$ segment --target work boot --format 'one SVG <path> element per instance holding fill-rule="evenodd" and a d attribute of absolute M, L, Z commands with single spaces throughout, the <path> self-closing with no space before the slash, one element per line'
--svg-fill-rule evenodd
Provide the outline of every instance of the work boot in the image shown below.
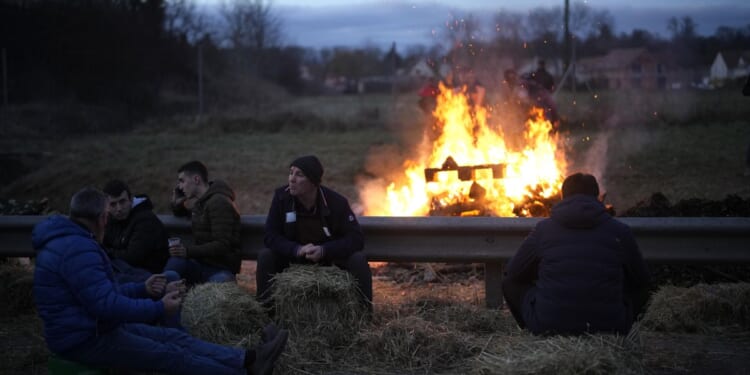
<path fill-rule="evenodd" d="M 254 375 L 272 375 L 275 363 L 283 351 L 287 342 L 289 331 L 285 329 L 281 329 L 269 342 L 262 343 L 255 348 L 255 360 L 251 367 L 252 373 Z"/>

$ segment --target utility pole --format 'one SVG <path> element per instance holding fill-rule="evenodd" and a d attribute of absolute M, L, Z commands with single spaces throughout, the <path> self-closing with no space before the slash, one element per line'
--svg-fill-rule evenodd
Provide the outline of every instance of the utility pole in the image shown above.
<path fill-rule="evenodd" d="M 198 121 L 200 122 L 203 112 L 203 63 L 202 48 L 202 44 L 199 40 L 198 45 L 197 54 L 198 64 Z"/>
<path fill-rule="evenodd" d="M 564 0 L 564 34 L 563 57 L 563 71 L 567 71 L 569 67 L 570 63 L 571 45 L 571 36 L 569 27 L 570 13 L 569 0 Z"/>
<path fill-rule="evenodd" d="M 8 89 L 7 66 L 7 57 L 6 48 L 2 48 L 2 66 L 3 88 L 3 103 L 4 107 L 8 107 Z"/>

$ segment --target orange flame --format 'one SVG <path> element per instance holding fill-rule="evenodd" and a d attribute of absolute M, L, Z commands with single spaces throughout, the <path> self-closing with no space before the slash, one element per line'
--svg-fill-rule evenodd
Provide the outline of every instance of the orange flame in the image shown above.
<path fill-rule="evenodd" d="M 425 132 L 418 156 L 403 162 L 403 175 L 395 176 L 391 182 L 364 185 L 360 192 L 366 216 L 426 216 L 436 208 L 457 205 L 468 208 L 455 214 L 470 215 L 479 213 L 472 205 L 480 204 L 482 210 L 497 216 L 515 216 L 514 209 L 519 205 L 542 198 L 549 198 L 557 195 L 567 166 L 558 145 L 557 133 L 552 133 L 552 124 L 546 120 L 542 109 L 533 108 L 525 125 L 520 149 L 513 150 L 508 147 L 501 124 L 490 124 L 487 108 L 480 106 L 473 106 L 465 88 L 460 91 L 449 90 L 441 83 L 436 109 L 433 114 L 437 122 L 431 132 Z M 441 170 L 435 174 L 436 181 L 426 181 L 425 168 L 441 168 L 450 156 L 458 166 L 480 166 L 472 169 L 471 178 L 462 180 L 456 170 Z M 492 170 L 483 166 L 500 164 L 502 176 L 493 175 Z M 478 184 L 482 192 L 481 198 L 472 197 L 472 190 Z M 520 212 L 526 217 L 529 212 Z"/>

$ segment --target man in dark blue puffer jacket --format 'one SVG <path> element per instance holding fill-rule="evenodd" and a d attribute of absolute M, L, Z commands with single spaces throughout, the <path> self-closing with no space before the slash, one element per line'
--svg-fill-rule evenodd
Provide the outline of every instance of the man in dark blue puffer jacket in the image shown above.
<path fill-rule="evenodd" d="M 74 195 L 71 201 L 70 218 L 58 215 L 39 223 L 33 230 L 32 241 L 37 254 L 35 269 L 33 293 L 38 312 L 44 324 L 44 336 L 50 351 L 66 359 L 97 367 L 175 374 L 272 374 L 274 364 L 286 344 L 289 331 L 276 329 L 271 325 L 265 328 L 261 345 L 249 350 L 222 346 L 199 340 L 178 329 L 153 326 L 146 323 L 160 320 L 179 311 L 182 300 L 179 289 L 172 290 L 176 284 L 167 284 L 164 275 L 154 275 L 144 282 L 119 285 L 115 280 L 109 259 L 100 244 L 107 221 L 107 196 L 94 188 L 85 188 Z"/>
<path fill-rule="evenodd" d="M 508 264 L 502 287 L 508 306 L 519 325 L 535 334 L 580 334 L 588 332 L 604 332 L 626 334 L 647 300 L 647 288 L 650 278 L 644 261 L 629 227 L 613 218 L 599 200 L 599 187 L 593 175 L 577 173 L 566 178 L 562 187 L 563 200 L 553 207 L 551 217 L 540 222 L 525 240 L 516 254 Z"/>

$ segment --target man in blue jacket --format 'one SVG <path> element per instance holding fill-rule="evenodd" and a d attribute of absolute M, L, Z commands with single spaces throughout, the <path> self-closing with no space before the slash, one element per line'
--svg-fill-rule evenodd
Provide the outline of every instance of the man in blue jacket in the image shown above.
<path fill-rule="evenodd" d="M 519 325 L 535 334 L 579 334 L 587 332 L 604 332 L 626 334 L 647 300 L 647 288 L 650 277 L 635 240 L 628 226 L 614 219 L 599 200 L 599 187 L 593 175 L 577 173 L 566 178 L 562 187 L 563 200 L 553 207 L 551 217 L 538 223 L 508 264 L 502 286 L 504 295 L 509 308 Z"/>
<path fill-rule="evenodd" d="M 33 230 L 32 241 L 37 254 L 35 269 L 33 293 L 38 312 L 44 324 L 44 336 L 50 351 L 66 359 L 95 367 L 116 368 L 137 371 L 155 371 L 172 374 L 271 374 L 276 360 L 286 344 L 288 331 L 269 326 L 264 330 L 265 336 L 260 346 L 247 350 L 222 346 L 198 340 L 178 329 L 153 326 L 145 323 L 157 321 L 177 313 L 183 299 L 179 290 L 172 290 L 174 284 L 165 285 L 164 275 L 153 275 L 144 283 L 117 284 L 108 257 L 100 245 L 107 222 L 107 196 L 94 188 L 85 188 L 72 196 L 69 218 L 57 215 L 38 224 Z"/>
<path fill-rule="evenodd" d="M 364 244 L 361 228 L 346 198 L 334 191 L 321 185 L 323 166 L 314 154 L 297 158 L 291 163 L 288 178 L 288 185 L 278 188 L 275 192 L 266 221 L 264 243 L 267 248 L 258 254 L 256 278 L 258 299 L 267 303 L 270 299 L 271 277 L 289 267 L 290 263 L 327 264 L 334 264 L 354 275 L 368 308 L 371 308 L 372 296 L 372 280 L 371 271 L 363 250 Z"/>

